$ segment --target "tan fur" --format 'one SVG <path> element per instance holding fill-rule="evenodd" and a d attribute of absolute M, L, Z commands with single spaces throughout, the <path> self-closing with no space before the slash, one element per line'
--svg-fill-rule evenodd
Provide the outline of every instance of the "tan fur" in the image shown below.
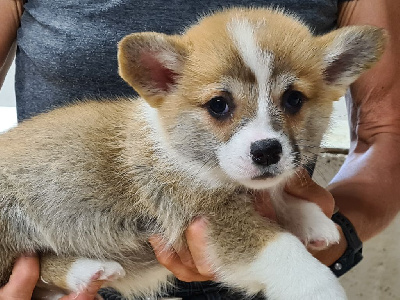
<path fill-rule="evenodd" d="M 69 289 L 65 281 L 65 273 L 60 271 L 60 265 L 62 265 L 64 269 L 69 269 L 74 261 L 74 258 L 70 257 L 58 257 L 54 255 L 47 254 L 42 256 L 40 260 L 41 266 L 40 283 L 45 286 L 45 284 L 51 283 L 56 287 L 64 291 L 68 291 Z"/>
<path fill-rule="evenodd" d="M 94 101 L 88 101 L 55 110 L 24 122 L 0 137 L 0 241 L 0 284 L 7 282 L 13 260 L 21 253 L 29 251 L 52 253 L 43 260 L 42 271 L 45 281 L 67 290 L 66 276 L 70 263 L 82 257 L 116 261 L 123 266 L 132 284 L 150 269 L 159 268 L 147 239 L 153 234 L 161 234 L 169 246 L 184 247 L 183 232 L 194 217 L 204 215 L 209 222 L 210 256 L 217 271 L 238 262 L 242 264 L 251 263 L 258 254 L 278 237 L 283 230 L 277 225 L 263 218 L 254 210 L 251 191 L 228 176 L 219 166 L 216 151 L 257 114 L 258 93 L 257 78 L 233 44 L 227 25 L 234 19 L 247 19 L 254 28 L 258 45 L 261 49 L 274 55 L 270 94 L 275 118 L 274 126 L 299 143 L 302 157 L 296 166 L 308 162 L 308 156 L 314 155 L 327 125 L 333 101 L 343 95 L 348 85 L 335 80 L 336 70 L 324 57 L 339 34 L 334 32 L 322 37 L 314 37 L 304 25 L 281 12 L 262 9 L 231 9 L 206 17 L 180 37 L 154 33 L 133 34 L 123 39 L 119 46 L 120 75 L 139 92 L 141 98 Z M 281 107 L 282 87 L 278 77 L 286 73 L 295 78 L 290 87 L 303 93 L 307 98 L 301 111 L 294 115 L 287 115 Z M 357 76 L 375 62 L 381 54 L 384 41 L 379 30 L 367 26 L 351 29 L 366 36 L 371 48 L 354 71 Z M 206 107 L 211 98 L 228 94 L 234 99 L 235 108 L 227 119 L 219 120 L 211 116 Z M 123 291 L 126 296 L 149 294 L 153 288 L 129 288 L 129 282 L 109 284 Z"/>

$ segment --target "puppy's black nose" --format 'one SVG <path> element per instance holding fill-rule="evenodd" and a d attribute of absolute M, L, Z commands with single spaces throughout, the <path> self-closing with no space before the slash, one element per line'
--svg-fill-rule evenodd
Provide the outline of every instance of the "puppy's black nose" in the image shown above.
<path fill-rule="evenodd" d="M 282 152 L 282 147 L 279 141 L 275 139 L 263 139 L 265 140 L 260 140 L 252 143 L 250 147 L 250 154 L 253 162 L 259 165 L 267 166 L 278 163 L 280 159 Z"/>

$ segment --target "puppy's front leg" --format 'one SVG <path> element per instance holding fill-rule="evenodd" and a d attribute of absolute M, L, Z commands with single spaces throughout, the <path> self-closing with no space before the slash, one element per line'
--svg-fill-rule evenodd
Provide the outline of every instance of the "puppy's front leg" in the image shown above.
<path fill-rule="evenodd" d="M 210 219 L 209 232 L 210 242 L 209 246 L 210 260 L 215 267 L 217 278 L 222 282 L 246 290 L 250 295 L 262 290 L 269 300 L 296 300 L 300 299 L 317 300 L 341 300 L 346 299 L 345 292 L 331 271 L 309 254 L 300 240 L 293 235 L 282 231 L 277 225 L 259 216 L 250 205 L 230 203 L 229 207 L 225 207 L 224 213 Z"/>
<path fill-rule="evenodd" d="M 298 198 L 289 194 L 284 191 L 283 187 L 279 187 L 269 192 L 271 193 L 271 200 L 280 224 L 287 230 L 295 235 L 305 244 L 318 249 L 325 248 L 328 246 L 339 242 L 340 235 L 335 223 L 329 218 L 328 218 L 317 204 Z"/>
<path fill-rule="evenodd" d="M 86 289 L 92 281 L 97 280 L 113 281 L 125 276 L 125 271 L 119 263 L 112 261 L 98 260 L 85 258 L 65 257 L 47 254 L 41 258 L 41 273 L 40 279 L 44 284 L 49 286 L 55 286 L 67 292 L 73 292 L 78 293 Z"/>

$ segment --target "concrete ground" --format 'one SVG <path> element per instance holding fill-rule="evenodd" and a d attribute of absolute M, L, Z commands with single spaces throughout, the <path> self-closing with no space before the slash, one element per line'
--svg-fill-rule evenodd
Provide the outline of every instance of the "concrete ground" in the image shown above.
<path fill-rule="evenodd" d="M 400 217 L 398 217 L 389 228 L 376 237 L 365 243 L 364 248 L 364 260 L 350 272 L 346 274 L 340 279 L 348 294 L 350 300 L 359 300 L 363 299 L 374 300 L 400 300 L 400 238 Z M 333 148 L 346 149 L 349 142 L 346 111 L 343 99 L 335 104 L 335 112 L 331 126 L 331 130 L 324 141 L 323 146 L 327 148 Z M 14 99 L 13 84 L 14 69 L 11 70 L 0 93 L 0 132 L 16 124 L 15 103 Z M 327 184 L 335 174 L 345 159 L 345 155 L 339 154 L 331 154 L 327 153 L 320 156 L 314 176 L 314 179 L 323 186 Z"/>

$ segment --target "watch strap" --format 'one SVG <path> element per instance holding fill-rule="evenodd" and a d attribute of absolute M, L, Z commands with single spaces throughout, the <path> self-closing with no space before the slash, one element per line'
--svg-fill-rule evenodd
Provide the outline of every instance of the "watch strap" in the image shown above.
<path fill-rule="evenodd" d="M 361 261 L 363 257 L 362 252 L 362 243 L 358 236 L 354 227 L 350 221 L 342 214 L 340 212 L 336 212 L 332 217 L 332 220 L 341 227 L 347 242 L 347 246 L 346 250 L 342 256 L 334 263 L 330 267 L 331 271 L 338 277 L 342 276 L 344 274 L 351 269 Z"/>

